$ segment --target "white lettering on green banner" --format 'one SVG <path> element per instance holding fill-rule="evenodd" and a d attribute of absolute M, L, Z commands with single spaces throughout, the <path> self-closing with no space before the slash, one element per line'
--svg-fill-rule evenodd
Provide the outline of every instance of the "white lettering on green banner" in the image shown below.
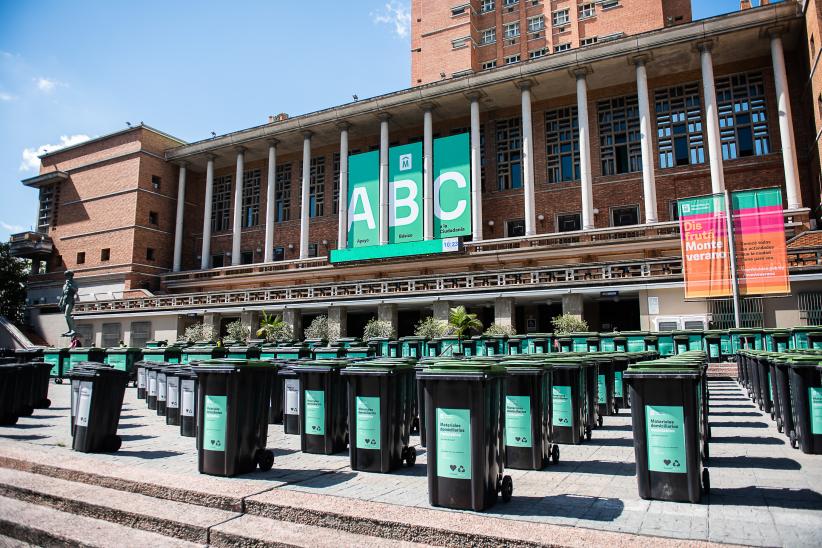
<path fill-rule="evenodd" d="M 687 473 L 687 467 L 683 410 L 682 406 L 655 406 L 645 405 L 648 460 L 648 467 L 650 471 L 672 473 Z"/>
<path fill-rule="evenodd" d="M 452 479 L 471 479 L 471 434 L 470 409 L 458 409 L 436 408 L 436 460 L 437 476 Z"/>
<path fill-rule="evenodd" d="M 380 418 L 380 397 L 369 397 L 357 396 L 356 401 L 356 447 L 360 449 L 380 450 L 381 445 Z"/>
<path fill-rule="evenodd" d="M 389 243 L 398 243 L 418 241 L 423 240 L 423 192 L 422 169 L 423 157 L 422 142 L 389 148 Z"/>
<path fill-rule="evenodd" d="M 614 376 L 614 388 L 616 397 L 624 398 L 623 391 L 623 371 L 615 371 Z"/>
<path fill-rule="evenodd" d="M 433 166 L 434 230 L 434 238 L 445 238 L 471 234 L 471 211 L 470 138 L 468 132 L 451 136 L 435 139 L 433 145 L 434 162 Z"/>
<path fill-rule="evenodd" d="M 505 400 L 505 440 L 506 446 L 517 447 L 532 447 L 531 413 L 531 398 L 528 396 L 516 396 L 506 395 Z"/>
<path fill-rule="evenodd" d="M 813 435 L 822 435 L 822 387 L 809 387 L 809 403 L 811 419 L 811 431 Z"/>
<path fill-rule="evenodd" d="M 574 423 L 574 418 L 572 410 L 572 392 L 570 386 L 564 386 L 554 385 L 552 388 L 552 403 L 553 407 L 552 424 L 555 426 L 572 427 Z"/>
<path fill-rule="evenodd" d="M 379 151 L 372 151 L 365 153 L 349 156 L 348 220 L 348 248 L 379 245 Z"/>
<path fill-rule="evenodd" d="M 204 402 L 205 408 L 203 426 L 203 448 L 206 450 L 224 452 L 225 448 L 226 428 L 227 396 L 219 396 L 205 395 Z"/>
<path fill-rule="evenodd" d="M 305 390 L 304 394 L 305 398 L 305 422 L 306 434 L 315 435 L 325 435 L 325 394 L 323 390 Z"/>
<path fill-rule="evenodd" d="M 598 404 L 607 404 L 607 391 L 606 378 L 604 374 L 599 374 L 597 379 L 598 395 Z"/>

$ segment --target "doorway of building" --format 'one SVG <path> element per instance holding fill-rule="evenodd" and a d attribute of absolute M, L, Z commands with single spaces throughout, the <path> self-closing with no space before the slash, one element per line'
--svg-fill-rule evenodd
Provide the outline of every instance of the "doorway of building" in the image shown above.
<path fill-rule="evenodd" d="M 589 326 L 593 329 L 597 329 L 602 332 L 640 330 L 640 310 L 638 297 L 634 296 L 620 296 L 613 298 L 598 300 L 598 322 L 594 323 L 589 321 Z"/>

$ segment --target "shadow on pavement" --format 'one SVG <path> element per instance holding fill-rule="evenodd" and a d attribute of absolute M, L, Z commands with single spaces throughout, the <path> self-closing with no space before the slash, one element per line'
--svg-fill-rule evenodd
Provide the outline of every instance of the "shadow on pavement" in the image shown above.
<path fill-rule="evenodd" d="M 420 477 L 425 477 L 427 474 L 427 468 L 426 464 L 416 464 L 411 467 L 403 467 L 393 471 L 390 473 L 401 476 Z"/>
<path fill-rule="evenodd" d="M 712 456 L 710 459 L 710 468 L 754 468 L 770 470 L 799 470 L 803 468 L 798 461 L 789 458 L 781 457 L 727 456 Z"/>
<path fill-rule="evenodd" d="M 123 442 L 132 441 L 138 441 L 142 440 L 153 439 L 158 436 L 143 435 L 139 434 L 121 434 L 120 437 Z"/>
<path fill-rule="evenodd" d="M 15 425 L 11 426 L 11 428 L 23 430 L 39 428 L 49 427 L 49 424 L 33 424 L 19 423 L 19 422 Z M 24 418 L 30 418 L 29 416 Z"/>
<path fill-rule="evenodd" d="M 560 459 L 560 461 L 556 466 L 552 465 L 545 468 L 542 470 L 549 472 L 553 471 L 592 474 L 597 474 L 611 476 L 635 476 L 636 467 L 634 463 L 594 460 L 577 461 Z"/>
<path fill-rule="evenodd" d="M 34 414 L 25 418 L 32 419 L 54 419 L 63 417 L 65 415 L 48 415 Z M 52 409 L 54 408 L 49 408 Z"/>
<path fill-rule="evenodd" d="M 138 458 L 151 460 L 172 457 L 182 455 L 185 453 L 174 451 L 152 450 L 139 451 L 141 450 L 123 450 L 121 449 L 114 454 L 121 456 Z"/>
<path fill-rule="evenodd" d="M 822 510 L 822 495 L 809 489 L 772 488 L 768 487 L 749 486 L 740 488 L 711 488 L 710 501 L 711 506 L 720 505 L 758 506 L 777 507 L 787 509 Z"/>
<path fill-rule="evenodd" d="M 144 427 L 148 425 L 140 423 L 138 424 L 129 423 L 127 424 L 119 424 L 118 426 L 118 430 L 121 429 L 129 429 L 133 428 Z"/>
<path fill-rule="evenodd" d="M 734 443 L 758 445 L 786 445 L 786 439 L 771 437 L 760 437 L 738 436 L 711 436 L 711 443 Z"/>
<path fill-rule="evenodd" d="M 587 441 L 585 445 L 614 447 L 633 447 L 634 445 L 633 439 L 625 438 L 596 438 L 596 430 L 594 430 L 591 441 Z"/>
<path fill-rule="evenodd" d="M 616 520 L 623 513 L 624 503 L 620 499 L 603 497 L 594 497 L 579 495 L 569 495 L 565 494 L 542 497 L 524 496 L 517 496 L 515 484 L 514 495 L 510 503 L 506 504 L 501 502 L 494 506 L 492 511 L 501 515 L 532 516 L 539 516 L 580 519 L 607 522 Z"/>
<path fill-rule="evenodd" d="M 710 411 L 708 415 L 715 416 L 745 416 L 762 417 L 761 413 L 750 411 Z"/>
<path fill-rule="evenodd" d="M 764 422 L 756 421 L 747 422 L 743 421 L 710 421 L 710 425 L 713 427 L 728 427 L 751 428 L 768 428 L 768 424 Z"/>
<path fill-rule="evenodd" d="M 301 451 L 298 449 L 292 449 L 273 447 L 275 448 L 268 447 L 274 454 L 275 458 L 297 453 Z"/>
<path fill-rule="evenodd" d="M 0 438 L 22 441 L 32 441 L 49 438 L 47 436 L 35 434 L 0 434 Z"/>

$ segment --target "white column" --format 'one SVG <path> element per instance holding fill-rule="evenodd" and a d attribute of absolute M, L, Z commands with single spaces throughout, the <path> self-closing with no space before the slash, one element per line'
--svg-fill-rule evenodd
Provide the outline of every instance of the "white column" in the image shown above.
<path fill-rule="evenodd" d="M 207 156 L 206 180 L 204 202 L 203 227 L 203 237 L 201 255 L 201 269 L 205 270 L 210 267 L 210 261 L 211 225 L 214 178 L 214 161 L 215 157 L 212 155 Z"/>
<path fill-rule="evenodd" d="M 267 178 L 266 207 L 265 228 L 265 239 L 264 262 L 273 262 L 274 233 L 276 202 L 275 198 L 276 190 L 276 154 L 278 141 L 272 138 L 269 142 L 269 148 Z"/>
<path fill-rule="evenodd" d="M 785 65 L 782 41 L 777 31 L 771 33 L 770 43 L 776 94 L 777 98 L 780 135 L 786 187 L 787 205 L 789 209 L 802 208 L 802 200 L 798 176 L 798 168 L 789 91 Z"/>
<path fill-rule="evenodd" d="M 586 230 L 595 228 L 593 206 L 591 160 L 591 151 L 590 130 L 588 112 L 587 83 L 587 69 L 582 69 L 575 72 L 577 97 L 580 158 L 580 168 L 582 215 L 582 229 Z"/>
<path fill-rule="evenodd" d="M 237 148 L 237 154 L 235 180 L 234 205 L 233 212 L 232 247 L 232 253 L 231 262 L 232 266 L 241 265 L 241 254 L 240 250 L 241 242 L 242 212 L 242 206 L 244 174 L 244 148 Z"/>
<path fill-rule="evenodd" d="M 522 81 L 517 84 L 521 91 L 522 131 L 523 138 L 522 143 L 522 164 L 524 199 L 525 235 L 530 236 L 536 234 L 535 223 L 535 202 L 534 179 L 533 140 L 533 134 L 531 110 L 531 94 L 530 90 L 532 85 L 531 81 Z"/>
<path fill-rule="evenodd" d="M 645 223 L 650 224 L 658 222 L 653 153 L 653 139 L 646 69 L 644 56 L 635 58 L 640 126 L 640 134 L 642 161 L 642 171 L 645 217 Z"/>
<path fill-rule="evenodd" d="M 379 176 L 379 244 L 383 245 L 388 243 L 388 226 L 389 218 L 388 214 L 389 200 L 388 177 L 388 168 L 389 128 L 388 123 L 391 115 L 382 112 L 379 117 L 380 119 L 380 136 L 379 165 L 380 169 Z"/>
<path fill-rule="evenodd" d="M 480 145 L 481 141 L 480 130 L 480 121 L 479 102 L 480 94 L 477 92 L 469 95 L 470 107 L 471 176 L 472 234 L 472 240 L 476 242 L 483 240 L 483 226 L 481 182 L 481 154 Z"/>
<path fill-rule="evenodd" d="M 423 206 L 424 228 L 424 240 L 429 240 L 433 239 L 433 132 L 432 113 L 433 105 L 429 103 L 423 106 L 424 115 L 423 116 Z"/>
<path fill-rule="evenodd" d="M 344 249 L 347 247 L 348 223 L 348 167 L 349 145 L 349 134 L 350 124 L 346 122 L 340 122 L 337 125 L 340 130 L 340 164 L 338 204 L 338 230 L 337 249 Z"/>
<path fill-rule="evenodd" d="M 183 229 L 183 222 L 185 206 L 186 180 L 187 163 L 182 163 L 179 168 L 178 192 L 177 195 L 175 232 L 173 262 L 173 272 L 179 272 L 181 269 L 182 249 Z"/>
<path fill-rule="evenodd" d="M 311 141 L 312 133 L 306 130 L 303 134 L 303 160 L 301 194 L 300 229 L 300 240 L 299 259 L 308 259 L 309 229 L 310 211 L 309 207 L 310 203 L 310 172 L 311 150 Z"/>
<path fill-rule="evenodd" d="M 723 162 L 719 129 L 718 113 L 711 53 L 712 42 L 704 42 L 699 45 L 704 100 L 705 104 L 705 124 L 707 136 L 712 188 L 713 194 L 724 192 L 725 188 Z"/>

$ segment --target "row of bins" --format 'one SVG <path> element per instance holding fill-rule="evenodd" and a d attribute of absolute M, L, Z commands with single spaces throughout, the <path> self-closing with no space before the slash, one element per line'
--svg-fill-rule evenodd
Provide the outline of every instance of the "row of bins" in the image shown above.
<path fill-rule="evenodd" d="M 47 408 L 52 404 L 48 398 L 49 376 L 50 366 L 42 361 L 21 363 L 0 363 L 0 425 L 15 425 L 20 417 L 32 416 L 34 409 Z M 13 358 L 2 358 L 2 361 L 12 362 Z"/>

